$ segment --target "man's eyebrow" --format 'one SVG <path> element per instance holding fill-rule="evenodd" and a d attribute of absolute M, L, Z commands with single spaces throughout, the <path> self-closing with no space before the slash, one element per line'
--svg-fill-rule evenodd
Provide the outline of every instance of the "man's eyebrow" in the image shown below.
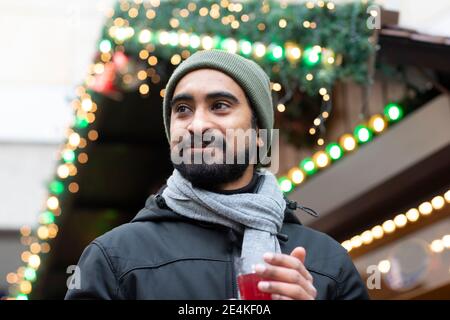
<path fill-rule="evenodd" d="M 195 98 L 191 95 L 186 93 L 181 93 L 183 94 L 179 94 L 172 98 L 170 105 L 173 107 L 176 102 L 181 101 L 193 101 L 194 99 Z"/>
<path fill-rule="evenodd" d="M 233 103 L 238 104 L 240 103 L 239 99 L 234 95 L 229 92 L 225 91 L 213 91 L 215 92 L 211 92 L 206 95 L 206 99 L 210 100 L 215 99 L 223 98 L 231 100 Z M 172 98 L 170 104 L 172 108 L 177 102 L 182 101 L 193 101 L 194 97 L 190 94 L 186 93 L 181 93 Z"/>
<path fill-rule="evenodd" d="M 239 104 L 239 99 L 235 96 L 229 92 L 225 91 L 216 91 L 214 92 L 208 93 L 206 97 L 208 98 L 206 99 L 214 99 L 223 98 L 231 100 L 233 103 L 238 104 Z"/>

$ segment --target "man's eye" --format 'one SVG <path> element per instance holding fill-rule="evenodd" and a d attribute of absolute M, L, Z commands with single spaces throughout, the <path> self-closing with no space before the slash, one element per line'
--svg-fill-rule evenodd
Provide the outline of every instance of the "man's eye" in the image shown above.
<path fill-rule="evenodd" d="M 212 107 L 212 109 L 221 110 L 221 109 L 225 109 L 229 107 L 227 104 L 223 103 L 215 103 Z"/>
<path fill-rule="evenodd" d="M 176 112 L 179 113 L 183 113 L 188 111 L 188 107 L 184 105 L 181 105 L 176 107 Z"/>

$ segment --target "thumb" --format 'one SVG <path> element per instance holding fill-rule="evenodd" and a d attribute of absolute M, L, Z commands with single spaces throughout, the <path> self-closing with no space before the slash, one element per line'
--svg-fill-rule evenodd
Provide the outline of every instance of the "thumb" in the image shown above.
<path fill-rule="evenodd" d="M 291 253 L 290 255 L 299 259 L 303 264 L 305 263 L 306 253 L 305 249 L 302 247 L 296 247 Z"/>

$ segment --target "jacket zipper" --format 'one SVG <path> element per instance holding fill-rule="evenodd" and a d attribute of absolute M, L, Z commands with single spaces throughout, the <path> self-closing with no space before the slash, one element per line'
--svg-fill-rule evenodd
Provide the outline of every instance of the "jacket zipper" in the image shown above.
<path fill-rule="evenodd" d="M 231 260 L 232 266 L 231 264 L 232 274 L 232 282 L 233 298 L 234 298 L 238 299 L 237 286 L 236 276 L 234 268 L 234 252 L 232 252 L 231 255 Z"/>
<path fill-rule="evenodd" d="M 234 229 L 233 231 L 230 227 L 229 232 L 231 248 L 230 252 L 231 256 L 231 270 L 232 284 L 233 298 L 239 299 L 238 292 L 237 283 L 235 265 L 236 242 L 236 238 L 234 234 Z"/>

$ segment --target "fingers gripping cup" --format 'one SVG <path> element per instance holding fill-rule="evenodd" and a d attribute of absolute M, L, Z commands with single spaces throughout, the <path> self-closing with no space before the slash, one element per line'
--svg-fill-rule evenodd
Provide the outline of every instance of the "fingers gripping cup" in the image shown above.
<path fill-rule="evenodd" d="M 255 271 L 255 266 L 258 264 L 265 264 L 263 259 L 251 259 L 243 257 L 235 259 L 235 268 L 237 276 L 237 280 L 239 292 L 239 299 L 244 300 L 272 300 L 270 293 L 261 292 L 258 288 L 258 283 L 265 279 L 257 275 Z"/>

